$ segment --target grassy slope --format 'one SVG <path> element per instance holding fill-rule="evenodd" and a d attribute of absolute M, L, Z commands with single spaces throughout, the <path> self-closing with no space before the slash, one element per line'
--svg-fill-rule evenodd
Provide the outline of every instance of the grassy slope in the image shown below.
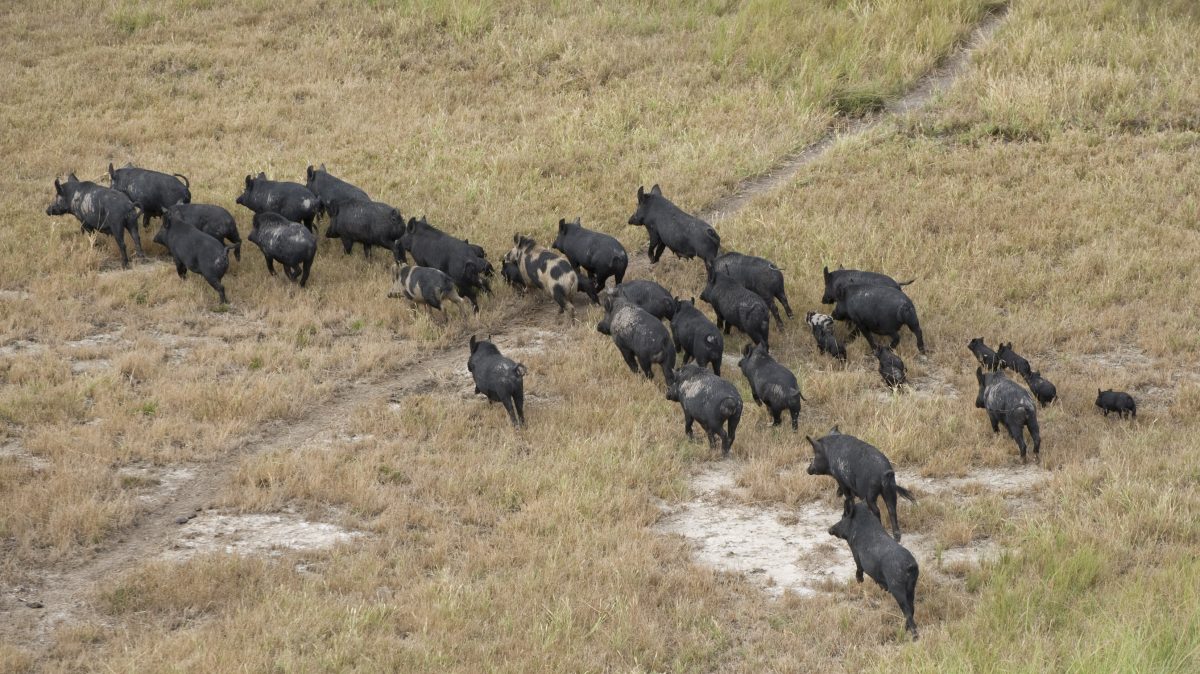
<path fill-rule="evenodd" d="M 200 198 L 230 205 L 243 172 L 293 174 L 315 160 L 498 251 L 515 228 L 547 235 L 556 217 L 577 213 L 637 246 L 645 235 L 623 228 L 636 183 L 660 181 L 685 207 L 701 204 L 820 130 L 836 101 L 869 101 L 902 88 L 977 17 L 976 3 L 884 3 L 824 8 L 799 20 L 768 3 L 574 11 L 550 4 L 472 9 L 454 2 L 360 8 L 325 16 L 286 4 L 239 11 L 192 5 L 113 5 L 94 15 L 57 4 L 6 16 L 17 101 L 0 142 L 18 168 L 5 191 L 2 283 L 34 294 L 0 323 L 3 334 L 51 343 L 49 351 L 6 361 L 2 415 L 29 450 L 51 461 L 47 471 L 2 462 L 6 577 L 29 565 L 76 558 L 136 515 L 137 502 L 113 470 L 132 460 L 211 460 L 262 420 L 300 414 L 343 377 L 360 377 L 461 337 L 381 302 L 386 268 L 322 251 L 310 293 L 290 292 L 267 280 L 251 254 L 232 278 L 233 313 L 209 314 L 210 289 L 177 282 L 166 268 L 95 275 L 112 242 L 92 251 L 67 221 L 50 226 L 40 213 L 53 172 L 127 159 L 188 171 Z M 1003 505 L 985 501 L 966 513 L 924 502 L 910 520 L 945 543 L 995 536 L 1022 551 L 962 584 L 924 583 L 918 609 L 925 639 L 901 654 L 913 668 L 1088 663 L 1179 664 L 1196 642 L 1194 602 L 1177 589 L 1196 586 L 1195 419 L 1200 389 L 1181 374 L 1198 347 L 1187 329 L 1194 265 L 1193 99 L 1186 78 L 1196 24 L 1187 4 L 1063 3 L 1041 10 L 1018 7 L 969 80 L 937 110 L 838 151 L 789 189 L 721 227 L 731 245 L 776 258 L 788 270 L 794 307 L 816 306 L 819 264 L 840 261 L 921 276 L 913 289 L 936 353 L 913 370 L 952 383 L 963 395 L 880 405 L 865 357 L 845 372 L 830 370 L 798 328 L 776 340 L 781 357 L 804 368 L 809 433 L 839 421 L 931 476 L 1012 463 L 1011 445 L 993 440 L 969 403 L 974 382 L 959 344 L 977 333 L 1012 336 L 1063 390 L 1063 406 L 1045 414 L 1047 466 L 1058 470 L 1037 511 L 1007 520 Z M 112 668 L 384 668 L 530 671 L 855 668 L 894 656 L 896 622 L 887 604 L 852 587 L 834 598 L 765 602 L 753 586 L 691 567 L 685 546 L 643 530 L 658 515 L 649 497 L 683 498 L 685 468 L 709 454 L 682 441 L 676 410 L 653 384 L 633 379 L 585 317 L 557 350 L 531 357 L 531 429 L 517 437 L 491 411 L 443 390 L 411 397 L 398 414 L 382 399 L 357 411 L 347 430 L 375 436 L 364 443 L 302 448 L 247 459 L 223 499 L 231 508 L 266 512 L 286 505 L 321 516 L 329 505 L 376 537 L 364 546 L 310 558 L 318 574 L 294 574 L 290 565 L 217 558 L 177 567 L 152 564 L 99 590 L 104 622 L 64 629 L 52 656 L 57 664 L 95 666 L 98 646 Z M 753 497 L 795 502 L 826 495 L 823 483 L 804 477 L 795 437 L 761 428 L 759 410 L 749 409 L 739 443 Z M 119 375 L 72 376 L 62 342 L 112 324 L 209 338 L 177 362 L 149 337 L 112 356 Z M 1111 378 L 1151 400 L 1136 431 L 1094 419 L 1088 391 Z M 1153 361 L 1114 368 L 1081 357 L 1122 346 L 1143 350 Z M 697 266 L 671 262 L 655 275 L 682 292 L 696 285 Z M 533 305 L 503 293 L 482 318 L 484 329 L 507 319 L 499 304 Z M 0 651 L 15 666 L 26 657 L 11 647 Z M 1064 78 L 1064 86 L 1043 87 L 1048 72 Z"/>

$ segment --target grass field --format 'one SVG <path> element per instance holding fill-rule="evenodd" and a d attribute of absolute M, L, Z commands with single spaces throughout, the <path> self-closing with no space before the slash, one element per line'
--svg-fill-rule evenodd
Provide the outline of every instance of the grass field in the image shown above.
<path fill-rule="evenodd" d="M 900 348 L 918 390 L 887 396 L 860 341 L 844 369 L 819 356 L 799 319 L 772 335 L 773 354 L 798 372 L 807 399 L 800 434 L 767 428 L 732 358 L 724 366 L 748 402 L 734 455 L 745 505 L 826 503 L 838 512 L 829 479 L 806 476 L 807 442 L 833 425 L 878 444 L 900 468 L 933 480 L 1018 465 L 1012 442 L 992 435 L 975 399 L 970 337 L 1010 341 L 1057 385 L 1062 400 L 1042 413 L 1044 481 L 1014 504 L 983 492 L 962 506 L 933 497 L 902 507 L 901 524 L 946 548 L 985 540 L 1009 551 L 981 568 L 944 568 L 924 558 L 916 605 L 922 640 L 909 642 L 893 602 L 877 588 L 839 582 L 817 596 L 768 599 L 752 581 L 692 564 L 688 542 L 652 532 L 660 507 L 688 499 L 690 472 L 718 457 L 683 437 L 678 406 L 663 399 L 661 382 L 633 378 L 581 303 L 577 323 L 557 317 L 547 299 L 498 290 L 477 318 L 436 321 L 386 297 L 390 267 L 323 241 L 306 290 L 267 276 L 251 243 L 226 278 L 229 308 L 197 277 L 181 282 L 162 260 L 120 271 L 112 241 L 89 242 L 73 220 L 44 216 L 56 174 L 98 179 L 111 160 L 187 173 L 196 201 L 226 205 L 247 231 L 249 214 L 232 203 L 247 172 L 301 181 L 305 165 L 321 162 L 378 198 L 486 247 L 497 261 L 517 230 L 549 243 L 557 218 L 576 216 L 644 251 L 645 231 L 626 226 L 638 186 L 659 183 L 677 204 L 696 212 L 856 115 L 874 113 L 947 58 L 997 3 L 981 0 L 636 3 L 260 2 L 232 6 L 209 2 L 22 3 L 0 13 L 0 71 L 9 86 L 0 142 L 11 168 L 0 176 L 0 671 L 213 671 L 864 671 L 1196 671 L 1200 657 L 1200 480 L 1196 325 L 1200 94 L 1194 85 L 1200 12 L 1190 0 L 1016 2 L 945 97 L 839 143 L 790 181 L 716 224 L 726 246 L 778 261 L 797 312 L 818 308 L 823 264 L 876 269 L 909 279 L 932 353 L 919 359 L 908 336 Z M 364 534 L 330 550 L 168 559 L 183 504 L 229 513 L 282 513 Z M 465 370 L 467 335 L 492 334 L 528 365 L 528 429 L 513 432 L 499 409 L 472 396 Z M 666 260 L 653 269 L 636 268 L 682 295 L 700 294 L 701 263 Z M 1092 405 L 1097 387 L 1130 390 L 1140 402 L 1136 423 L 1102 418 Z"/>

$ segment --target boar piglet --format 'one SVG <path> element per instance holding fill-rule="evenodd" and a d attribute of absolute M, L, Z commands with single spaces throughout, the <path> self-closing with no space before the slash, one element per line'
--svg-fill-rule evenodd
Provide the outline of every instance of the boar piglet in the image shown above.
<path fill-rule="evenodd" d="M 372 201 L 365 191 L 327 172 L 325 165 L 321 164 L 316 170 L 311 164 L 306 168 L 306 182 L 305 187 L 319 199 L 318 213 L 323 214 L 328 213 L 334 206 L 341 206 L 358 201 Z"/>
<path fill-rule="evenodd" d="M 856 578 L 861 584 L 865 572 L 884 590 L 895 598 L 905 618 L 905 626 L 914 640 L 918 638 L 917 629 L 914 618 L 915 602 L 915 589 L 918 581 L 919 571 L 918 563 L 909 551 L 888 536 L 878 519 L 862 504 L 857 504 L 836 524 L 829 530 L 830 535 L 847 541 L 856 565 Z"/>
<path fill-rule="evenodd" d="M 896 388 L 906 383 L 906 368 L 902 359 L 887 346 L 880 345 L 875 348 L 874 353 L 879 365 L 878 371 L 884 383 L 891 388 Z"/>
<path fill-rule="evenodd" d="M 234 217 L 224 208 L 216 205 L 188 203 L 170 207 L 163 216 L 164 222 L 169 218 L 176 222 L 184 222 L 220 241 L 228 241 L 233 245 L 232 249 L 236 258 L 240 261 L 241 240 Z"/>
<path fill-rule="evenodd" d="M 664 249 L 668 248 L 679 257 L 687 259 L 698 257 L 710 264 L 716 257 L 720 246 L 720 237 L 708 223 L 683 211 L 662 195 L 660 188 L 656 183 L 648 194 L 640 186 L 637 193 L 637 209 L 628 221 L 630 225 L 645 226 L 649 235 L 648 255 L 652 264 L 658 262 Z"/>
<path fill-rule="evenodd" d="M 628 264 L 628 256 L 626 250 L 617 239 L 609 235 L 583 227 L 578 217 L 572 223 L 560 218 L 557 236 L 552 247 L 565 255 L 578 274 L 581 269 L 587 272 L 589 283 L 582 283 L 583 275 L 579 274 L 581 278 L 580 288 L 586 292 L 593 303 L 599 303 L 598 293 L 603 290 L 608 279 L 613 278 L 616 285 L 621 284 Z"/>
<path fill-rule="evenodd" d="M 769 349 L 769 333 L 770 317 L 766 302 L 756 294 L 746 289 L 730 276 L 720 272 L 713 271 L 708 274 L 707 284 L 701 294 L 701 299 L 709 303 L 714 309 L 719 327 L 728 335 L 731 327 L 736 327 L 748 336 L 754 344 L 762 344 Z"/>
<path fill-rule="evenodd" d="M 827 267 L 823 267 L 823 274 L 825 286 L 821 304 L 831 304 L 837 301 L 839 293 L 843 287 L 851 285 L 882 285 L 900 290 L 904 286 L 911 284 L 913 280 L 898 282 L 890 276 L 880 273 L 850 269 L 839 269 L 831 272 Z"/>
<path fill-rule="evenodd" d="M 97 231 L 112 236 L 116 242 L 121 256 L 123 267 L 129 268 L 129 261 L 123 236 L 127 231 L 133 240 L 136 252 L 139 258 L 145 257 L 140 240 L 140 235 L 137 226 L 140 210 L 124 193 L 89 181 L 81 181 L 72 173 L 65 182 L 54 180 L 55 200 L 47 207 L 46 214 L 52 216 L 71 214 L 79 221 L 83 233 Z"/>
<path fill-rule="evenodd" d="M 825 314 L 809 311 L 806 315 L 806 322 L 810 327 L 820 353 L 826 354 L 840 360 L 844 363 L 847 359 L 845 346 L 838 341 L 833 331 L 833 318 Z"/>
<path fill-rule="evenodd" d="M 265 173 L 260 172 L 257 177 L 246 175 L 244 192 L 236 199 L 236 203 L 247 208 L 255 214 L 268 213 L 277 213 L 289 221 L 299 222 L 313 232 L 313 223 L 319 208 L 319 199 L 303 185 L 290 182 L 268 180 Z"/>
<path fill-rule="evenodd" d="M 610 335 L 631 371 L 637 373 L 639 364 L 647 379 L 653 379 L 652 364 L 658 363 L 663 371 L 664 377 L 668 385 L 674 380 L 675 351 L 670 334 L 661 321 L 625 298 L 607 296 L 602 300 L 606 314 L 597 325 L 597 331 L 603 334 Z"/>
<path fill-rule="evenodd" d="M 863 333 L 873 351 L 875 347 L 872 334 L 891 336 L 891 348 L 895 349 L 900 341 L 899 329 L 907 326 L 916 338 L 918 349 L 921 353 L 925 353 L 925 345 L 916 310 L 910 298 L 897 288 L 888 286 L 855 284 L 841 287 L 832 314 L 833 319 L 846 321 L 851 324 L 850 339 Z"/>
<path fill-rule="evenodd" d="M 291 221 L 277 212 L 256 213 L 253 219 L 253 228 L 247 239 L 257 245 L 263 253 L 269 273 L 275 275 L 274 261 L 280 262 L 289 280 L 295 281 L 299 279 L 300 287 L 306 286 L 317 247 L 316 235 L 303 225 L 297 222 Z"/>
<path fill-rule="evenodd" d="M 541 289 L 551 296 L 559 307 L 560 315 L 564 312 L 578 290 L 578 277 L 567 258 L 537 244 L 533 239 L 516 234 L 513 236 L 514 246 L 504 257 L 504 262 L 514 262 L 525 286 Z M 572 315 L 575 308 L 572 304 Z"/>
<path fill-rule="evenodd" d="M 460 295 L 470 302 L 475 312 L 478 313 L 478 292 L 491 293 L 490 286 L 485 277 L 490 273 L 492 267 L 483 254 L 482 248 L 451 236 L 432 226 L 423 215 L 420 219 L 410 218 L 399 242 L 398 257 L 401 262 L 405 261 L 404 250 L 412 255 L 416 265 L 440 269 L 453 280 Z"/>
<path fill-rule="evenodd" d="M 788 317 L 794 317 L 787 299 L 782 271 L 772 262 L 763 258 L 734 252 L 727 252 L 717 257 L 711 265 L 712 269 L 728 274 L 746 288 L 758 295 L 766 302 L 780 329 L 784 328 L 782 319 L 775 304 L 776 299 L 782 304 Z"/>
<path fill-rule="evenodd" d="M 405 230 L 405 223 L 399 211 L 386 203 L 371 201 L 356 201 L 347 202 L 337 201 L 327 206 L 330 220 L 326 233 L 326 238 L 340 238 L 346 255 L 350 254 L 354 243 L 362 244 L 364 256 L 370 258 L 372 246 L 382 247 L 392 252 L 396 262 L 402 262 L 403 254 L 400 240 Z"/>
<path fill-rule="evenodd" d="M 468 369 L 472 375 L 476 394 L 484 394 L 490 403 L 499 402 L 503 405 L 514 427 L 519 428 L 525 423 L 523 408 L 523 378 L 526 373 L 525 366 L 503 356 L 492 342 L 485 340 L 478 340 L 472 335 L 469 342 L 470 352 L 468 363 Z"/>
<path fill-rule="evenodd" d="M 724 347 L 723 337 L 719 328 L 701 311 L 695 307 L 695 298 L 684 300 L 676 298 L 676 306 L 670 324 L 675 350 L 683 353 L 683 365 L 695 360 L 701 367 L 711 366 L 715 375 L 719 377 Z"/>
<path fill-rule="evenodd" d="M 173 211 L 169 209 L 164 216 L 161 228 L 155 236 L 153 241 L 167 247 L 174 260 L 179 278 L 184 279 L 188 271 L 201 275 L 218 294 L 221 305 L 227 303 L 226 292 L 221 280 L 228 269 L 228 251 L 234 247 L 225 245 L 220 241 L 194 227 L 185 220 L 175 220 Z"/>
<path fill-rule="evenodd" d="M 743 356 L 739 361 L 738 366 L 750 384 L 754 403 L 767 408 L 772 420 L 772 426 L 780 426 L 782 413 L 785 409 L 789 412 L 793 431 L 797 431 L 803 397 L 795 375 L 787 368 L 774 360 L 763 346 L 747 344 L 743 350 Z"/>
<path fill-rule="evenodd" d="M 843 515 L 849 514 L 856 498 L 861 499 L 876 518 L 881 520 L 881 515 L 876 499 L 881 495 L 888 509 L 894 537 L 898 542 L 901 538 L 897 510 L 897 497 L 900 496 L 912 502 L 916 501 L 915 497 L 906 489 L 896 484 L 894 468 L 885 455 L 875 447 L 853 436 L 841 433 L 836 425 L 825 437 L 815 440 L 806 436 L 814 451 L 814 457 L 807 471 L 811 475 L 829 475 L 835 479 L 838 494 L 844 498 Z"/>
<path fill-rule="evenodd" d="M 1013 345 L 1011 342 L 1007 344 L 1000 343 L 997 355 L 1001 368 L 1012 370 L 1023 376 L 1027 375 L 1032 371 L 1029 362 L 1013 350 Z"/>
<path fill-rule="evenodd" d="M 394 283 L 388 294 L 389 298 L 404 297 L 414 302 L 445 312 L 443 302 L 450 301 L 458 305 L 465 315 L 466 310 L 465 301 L 458 293 L 451 278 L 439 270 L 427 267 L 405 265 L 397 265 Z"/>
<path fill-rule="evenodd" d="M 162 217 L 166 210 L 172 206 L 191 203 L 190 185 L 188 179 L 180 174 L 169 174 L 157 171 L 134 167 L 131 163 L 118 170 L 110 162 L 108 169 L 112 188 L 125 193 L 136 204 L 142 209 L 143 226 L 148 228 L 150 217 Z"/>
<path fill-rule="evenodd" d="M 993 432 L 999 432 L 999 424 L 1002 420 L 1006 428 L 1018 446 L 1022 463 L 1026 462 L 1027 445 L 1024 436 L 1024 431 L 1027 427 L 1034 443 L 1033 449 L 1036 461 L 1040 461 L 1040 434 L 1035 405 L 1029 393 L 1023 388 L 1011 380 L 1001 371 L 986 374 L 978 367 L 976 373 L 979 388 L 975 406 L 986 410 Z"/>
<path fill-rule="evenodd" d="M 653 281 L 647 280 L 633 280 L 617 284 L 612 291 L 614 296 L 622 297 L 639 306 L 658 319 L 668 319 L 672 317 L 676 308 L 676 301 L 669 291 L 661 285 Z"/>
<path fill-rule="evenodd" d="M 1034 371 L 1024 377 L 1028 386 L 1042 407 L 1044 407 L 1052 402 L 1056 399 L 1057 393 L 1055 385 L 1045 378 L 1038 371 Z"/>
<path fill-rule="evenodd" d="M 521 276 L 517 263 L 514 261 L 502 261 L 501 274 L 503 280 L 510 286 L 523 292 L 527 288 Z"/>
<path fill-rule="evenodd" d="M 1124 418 L 1128 413 L 1136 420 L 1136 404 L 1132 396 L 1125 392 L 1109 390 L 1105 391 L 1098 390 L 1098 394 L 1095 405 L 1103 411 L 1104 416 L 1108 416 L 1109 412 L 1116 412 L 1118 416 Z"/>
<path fill-rule="evenodd" d="M 666 400 L 679 402 L 684 413 L 685 431 L 688 438 L 693 438 L 693 422 L 698 421 L 706 434 L 711 448 L 716 448 L 716 437 L 721 437 L 723 456 L 727 457 L 735 438 L 743 407 L 741 396 L 734 385 L 694 363 L 680 367 L 674 382 L 667 387 Z"/>
<path fill-rule="evenodd" d="M 1001 365 L 1001 361 L 996 352 L 986 345 L 982 337 L 977 337 L 969 341 L 968 345 L 968 349 L 976 358 L 982 368 L 988 371 L 995 371 L 999 369 Z"/>

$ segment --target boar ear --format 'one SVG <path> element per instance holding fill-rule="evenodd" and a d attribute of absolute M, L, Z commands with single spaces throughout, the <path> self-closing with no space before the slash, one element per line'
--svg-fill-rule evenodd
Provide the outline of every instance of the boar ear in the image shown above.
<path fill-rule="evenodd" d="M 78 182 L 79 180 L 75 173 L 72 171 L 73 172 L 69 173 L 68 180 L 70 182 Z"/>
<path fill-rule="evenodd" d="M 836 425 L 832 427 L 830 431 L 831 434 L 836 433 L 840 434 L 840 430 L 839 425 L 835 424 Z"/>
<path fill-rule="evenodd" d="M 518 244 L 519 246 L 520 240 L 520 235 L 516 233 L 513 236 L 513 240 L 514 244 Z"/>
<path fill-rule="evenodd" d="M 823 274 L 824 278 L 828 278 L 830 274 L 828 267 L 829 266 L 825 266 L 824 268 L 823 266 Z"/>
<path fill-rule="evenodd" d="M 57 194 L 62 194 L 62 189 L 61 184 L 57 176 L 54 181 L 54 187 Z"/>
<path fill-rule="evenodd" d="M 639 203 L 644 202 L 645 198 L 644 186 L 639 186 L 637 193 L 637 198 Z"/>
<path fill-rule="evenodd" d="M 749 356 L 752 350 L 752 344 L 748 343 L 744 345 L 742 352 L 744 356 Z"/>
<path fill-rule="evenodd" d="M 661 196 L 662 192 L 660 187 L 657 183 L 651 187 L 651 195 Z"/>
<path fill-rule="evenodd" d="M 572 223 L 573 224 L 577 226 L 581 226 L 581 218 L 577 216 Z"/>
<path fill-rule="evenodd" d="M 257 179 L 266 179 L 266 175 L 265 172 L 261 172 L 260 170 L 260 172 L 257 177 L 259 178 Z"/>
<path fill-rule="evenodd" d="M 567 224 L 564 218 L 560 218 L 558 230 L 560 233 L 565 231 L 567 228 Z"/>
<path fill-rule="evenodd" d="M 469 346 L 471 351 L 474 352 L 477 342 L 475 336 L 471 335 L 469 339 Z"/>
<path fill-rule="evenodd" d="M 245 176 L 245 187 L 248 189 L 252 187 L 254 179 L 249 174 Z"/>
<path fill-rule="evenodd" d="M 308 165 L 306 172 L 307 179 L 310 180 L 313 178 L 314 172 L 314 168 L 312 165 Z"/>
<path fill-rule="evenodd" d="M 114 176 L 115 172 L 113 164 L 110 162 L 108 165 L 108 171 L 110 178 Z"/>

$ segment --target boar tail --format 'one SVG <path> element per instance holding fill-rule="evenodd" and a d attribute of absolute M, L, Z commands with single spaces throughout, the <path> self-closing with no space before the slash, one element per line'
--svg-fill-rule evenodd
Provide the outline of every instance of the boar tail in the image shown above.
<path fill-rule="evenodd" d="M 896 493 L 900 496 L 906 499 L 911 502 L 917 502 L 916 497 L 908 490 L 896 484 Z"/>
<path fill-rule="evenodd" d="M 898 286 L 903 287 L 909 285 L 910 285 L 915 282 L 916 278 L 906 281 L 897 283 Z"/>
<path fill-rule="evenodd" d="M 186 190 L 187 188 L 190 192 L 190 183 L 187 177 L 181 174 L 176 173 L 172 174 L 172 175 L 182 180 Z"/>
<path fill-rule="evenodd" d="M 891 491 L 911 502 L 916 502 L 915 496 L 907 489 L 896 484 L 894 471 L 888 471 L 884 476 L 883 483 L 884 493 Z"/>

